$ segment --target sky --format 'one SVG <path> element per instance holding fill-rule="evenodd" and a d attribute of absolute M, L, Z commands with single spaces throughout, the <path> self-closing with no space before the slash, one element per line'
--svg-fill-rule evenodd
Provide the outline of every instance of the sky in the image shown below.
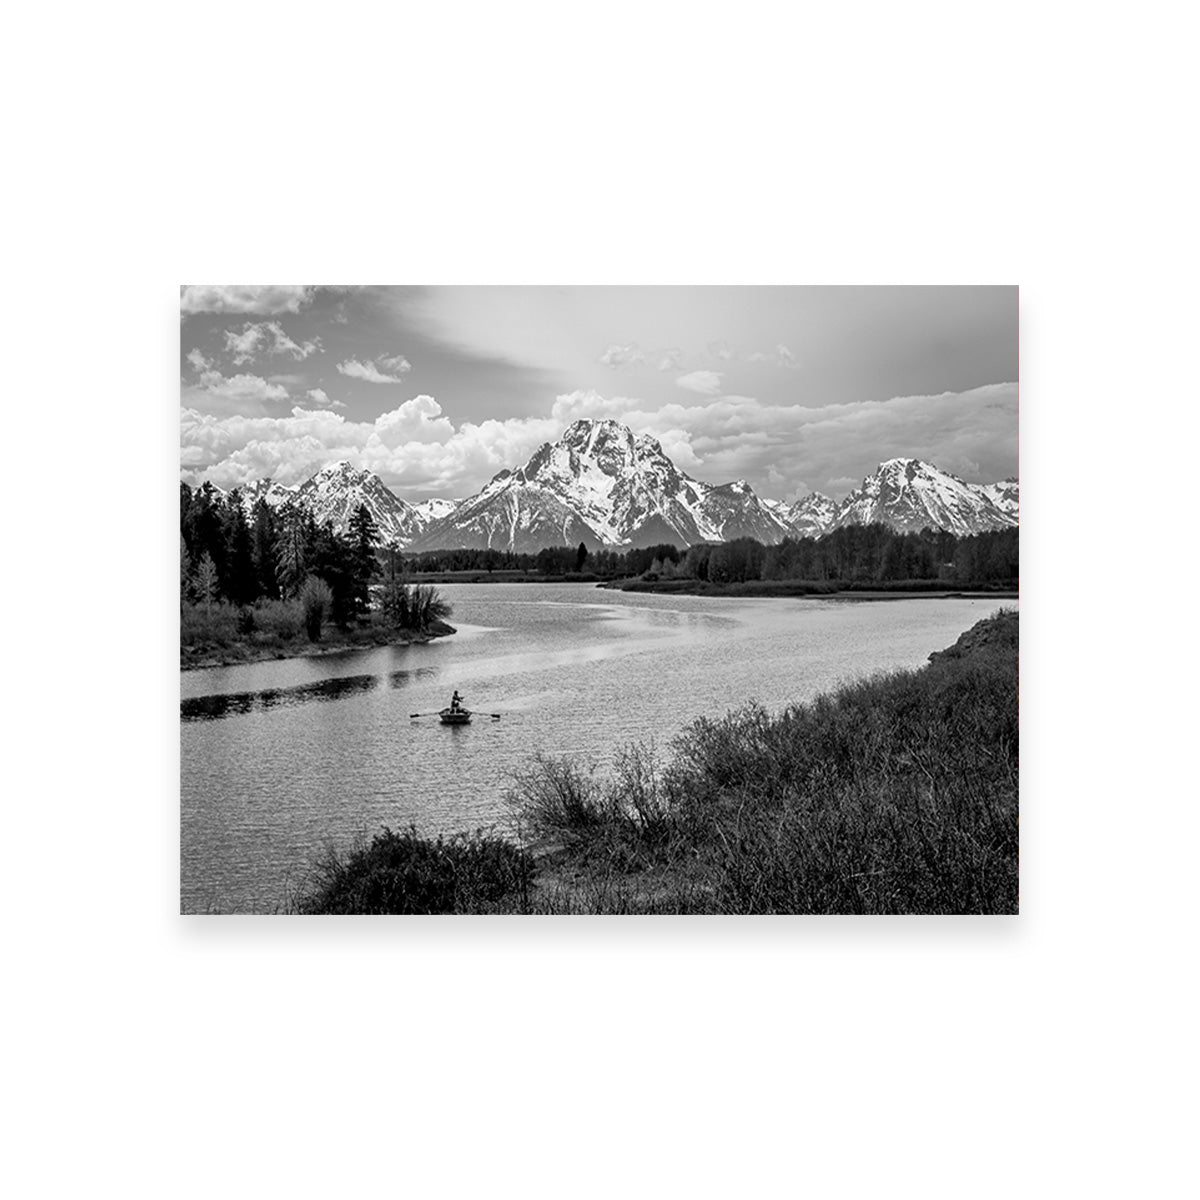
<path fill-rule="evenodd" d="M 531 286 L 386 287 L 188 285 L 181 289 L 181 479 L 230 487 L 269 477 L 292 486 L 339 458 L 373 470 L 406 501 L 471 496 L 500 470 L 519 466 L 578 417 L 611 417 L 657 438 L 679 469 L 710 484 L 745 478 L 762 497 L 790 501 L 816 490 L 840 499 L 888 457 L 918 457 L 975 483 L 1017 476 L 1017 287 Z"/>

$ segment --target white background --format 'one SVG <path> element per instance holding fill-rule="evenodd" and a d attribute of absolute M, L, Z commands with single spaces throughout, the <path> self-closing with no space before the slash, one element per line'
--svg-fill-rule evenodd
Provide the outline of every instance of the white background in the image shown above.
<path fill-rule="evenodd" d="M 1182 1195 L 1194 1133 L 1195 655 L 1192 616 L 1196 325 L 1195 46 L 1183 6 L 884 4 L 252 4 L 27 6 L 7 16 L 3 97 L 9 126 L 4 306 L 7 769 L 5 847 L 7 1169 L 15 1196 L 1060 1196 Z M 180 282 L 1020 283 L 1022 336 L 1023 652 L 1022 916 L 1007 920 L 185 920 L 179 917 L 175 556 Z"/>

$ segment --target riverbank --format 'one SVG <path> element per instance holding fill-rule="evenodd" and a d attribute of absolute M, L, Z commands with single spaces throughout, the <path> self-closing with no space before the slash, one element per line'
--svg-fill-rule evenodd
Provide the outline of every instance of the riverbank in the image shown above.
<path fill-rule="evenodd" d="M 1012 914 L 1018 912 L 1018 615 L 1004 610 L 974 626 L 922 668 L 877 676 L 772 714 L 756 706 L 695 722 L 675 741 L 665 762 L 650 748 L 632 745 L 619 753 L 606 779 L 571 758 L 536 757 L 514 776 L 509 795 L 516 835 L 480 834 L 435 840 L 386 830 L 366 845 L 323 860 L 309 886 L 289 907 L 303 913 L 465 912 L 480 913 L 874 913 Z"/>
<path fill-rule="evenodd" d="M 693 579 L 654 579 L 632 578 L 601 582 L 601 588 L 638 593 L 719 597 L 821 597 L 869 600 L 911 598 L 970 598 L 1019 599 L 1019 590 L 1011 586 L 966 584 L 949 586 L 945 582 L 920 580 L 889 583 L 851 583 L 835 581 L 775 580 L 752 580 L 722 583 Z"/>
<path fill-rule="evenodd" d="M 375 621 L 343 630 L 336 627 L 324 627 L 320 642 L 310 641 L 302 629 L 291 633 L 266 630 L 255 630 L 239 635 L 213 636 L 200 633 L 194 642 L 181 642 L 180 669 L 184 671 L 303 657 L 310 658 L 381 646 L 423 643 L 455 633 L 457 629 L 443 621 L 435 620 L 423 631 L 397 630 Z"/>
<path fill-rule="evenodd" d="M 599 583 L 603 577 L 590 573 L 544 574 L 540 572 L 517 569 L 488 571 L 471 569 L 462 571 L 410 572 L 404 578 L 413 583 L 471 584 L 490 583 Z"/>

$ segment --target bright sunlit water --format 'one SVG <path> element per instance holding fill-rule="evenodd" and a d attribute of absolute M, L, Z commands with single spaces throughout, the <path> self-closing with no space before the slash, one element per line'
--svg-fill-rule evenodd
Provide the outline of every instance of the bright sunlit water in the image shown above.
<path fill-rule="evenodd" d="M 181 719 L 181 903 L 184 912 L 270 912 L 279 910 L 326 843 L 346 847 L 358 836 L 414 824 L 424 833 L 453 832 L 504 823 L 503 794 L 509 774 L 537 751 L 578 754 L 605 767 L 624 742 L 655 740 L 661 749 L 694 717 L 715 716 L 755 699 L 773 711 L 875 670 L 918 666 L 1001 603 L 986 599 L 906 599 L 874 602 L 820 599 L 724 599 L 626 594 L 578 584 L 442 585 L 458 634 L 431 643 L 182 673 Z M 443 727 L 435 717 L 409 718 L 444 707 L 456 687 L 476 716 L 470 727 Z"/>

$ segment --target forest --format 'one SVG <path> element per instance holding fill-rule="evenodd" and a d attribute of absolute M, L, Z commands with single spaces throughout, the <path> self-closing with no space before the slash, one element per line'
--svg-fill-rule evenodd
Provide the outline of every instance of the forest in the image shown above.
<path fill-rule="evenodd" d="M 237 489 L 225 496 L 207 484 L 195 489 L 180 483 L 181 656 L 186 664 L 301 654 L 313 643 L 328 641 L 329 626 L 337 645 L 375 644 L 450 630 L 441 623 L 451 610 L 435 588 L 414 579 L 417 574 L 519 572 L 527 577 L 611 581 L 646 590 L 785 590 L 790 587 L 821 592 L 850 588 L 1018 587 L 1019 581 L 1019 530 L 1009 529 L 961 537 L 942 531 L 899 533 L 883 525 L 846 526 L 819 538 L 788 539 L 769 546 L 748 537 L 681 548 L 668 543 L 623 551 L 551 546 L 530 555 L 493 549 L 462 549 L 403 555 L 396 546 L 385 547 L 369 510 L 360 504 L 342 534 L 296 505 L 275 509 L 260 500 L 248 517 Z"/>
<path fill-rule="evenodd" d="M 918 533 L 899 533 L 882 524 L 846 526 L 819 538 L 786 539 L 770 546 L 746 537 L 723 543 L 704 543 L 682 549 L 670 543 L 624 551 L 588 551 L 586 546 L 546 548 L 533 555 L 490 549 L 466 549 L 424 552 L 408 558 L 410 571 L 428 573 L 464 571 L 523 571 L 551 575 L 582 573 L 600 579 L 690 580 L 718 585 L 763 581 L 807 581 L 846 584 L 891 584 L 909 582 L 939 582 L 961 586 L 1005 584 L 1015 587 L 1019 580 L 1019 530 L 1009 529 L 959 537 L 949 532 L 926 529 Z"/>
<path fill-rule="evenodd" d="M 322 641 L 329 623 L 335 627 L 338 644 L 378 644 L 412 634 L 449 630 L 440 624 L 451 610 L 435 589 L 406 580 L 402 560 L 394 549 L 380 550 L 378 529 L 367 507 L 359 505 L 344 536 L 296 506 L 277 510 L 260 501 L 248 519 L 238 490 L 223 496 L 211 487 L 180 485 L 180 563 L 181 651 L 185 664 L 216 657 L 222 661 L 278 656 L 304 651 L 305 645 Z"/>

